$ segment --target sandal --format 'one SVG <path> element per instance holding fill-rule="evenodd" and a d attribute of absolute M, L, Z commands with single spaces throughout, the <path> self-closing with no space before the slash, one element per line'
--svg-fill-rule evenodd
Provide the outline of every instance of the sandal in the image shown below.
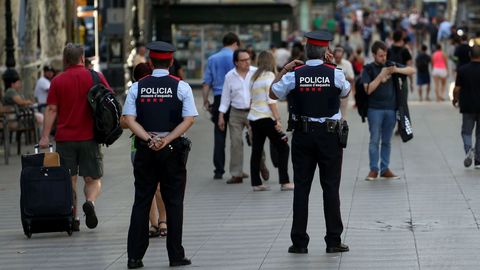
<path fill-rule="evenodd" d="M 162 224 L 162 223 L 166 225 L 167 223 L 164 221 L 159 221 L 159 230 L 158 228 L 159 232 L 159 236 L 162 237 L 162 238 L 167 236 L 167 228 L 162 228 L 161 229 L 160 224 Z"/>
<path fill-rule="evenodd" d="M 159 237 L 161 234 L 159 227 L 154 225 L 151 225 L 149 231 L 149 236 L 150 238 Z"/>

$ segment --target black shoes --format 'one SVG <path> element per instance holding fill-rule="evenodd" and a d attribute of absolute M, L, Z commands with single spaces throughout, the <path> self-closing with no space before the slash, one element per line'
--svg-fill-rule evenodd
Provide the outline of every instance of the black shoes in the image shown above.
<path fill-rule="evenodd" d="M 297 247 L 293 245 L 288 248 L 288 253 L 303 254 L 307 254 L 308 252 L 308 248 L 304 247 Z"/>
<path fill-rule="evenodd" d="M 465 167 L 469 167 L 471 166 L 475 155 L 474 150 L 474 148 L 470 148 L 467 152 L 466 156 L 464 160 L 464 165 Z"/>
<path fill-rule="evenodd" d="M 223 178 L 223 174 L 219 174 L 215 173 L 213 179 L 218 180 L 224 179 Z"/>
<path fill-rule="evenodd" d="M 75 232 L 79 232 L 80 230 L 79 228 L 80 224 L 80 220 L 76 219 L 74 219 L 72 225 L 72 230 Z"/>
<path fill-rule="evenodd" d="M 128 259 L 127 265 L 128 269 L 135 269 L 144 267 L 144 265 L 141 259 Z M 189 259 L 185 258 L 182 259 L 178 261 L 171 261 L 170 263 L 170 267 L 182 266 L 191 264 L 191 262 Z"/>
<path fill-rule="evenodd" d="M 329 247 L 326 248 L 326 253 L 334 253 L 343 252 L 347 252 L 349 251 L 349 247 L 347 245 L 340 243 L 338 245 Z"/>
<path fill-rule="evenodd" d="M 133 269 L 142 268 L 144 266 L 142 260 L 140 259 L 128 259 L 128 261 L 127 265 L 128 269 Z"/>
<path fill-rule="evenodd" d="M 191 264 L 191 260 L 187 259 L 188 258 L 184 258 L 178 261 L 171 261 L 170 263 L 170 267 L 174 267 L 179 266 L 189 265 Z"/>
<path fill-rule="evenodd" d="M 86 219 L 85 222 L 88 228 L 92 229 L 96 227 L 98 224 L 98 220 L 95 212 L 95 208 L 92 201 L 86 201 L 83 205 L 83 210 L 85 214 Z"/>

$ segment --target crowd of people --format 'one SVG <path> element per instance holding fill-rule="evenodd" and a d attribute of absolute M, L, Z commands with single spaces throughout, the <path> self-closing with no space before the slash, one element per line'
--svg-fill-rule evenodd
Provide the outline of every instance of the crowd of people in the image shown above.
<path fill-rule="evenodd" d="M 343 228 L 340 212 L 339 190 L 344 142 L 349 92 L 364 91 L 368 97 L 367 117 L 370 135 L 369 150 L 369 173 L 364 180 L 391 179 L 401 178 L 390 169 L 391 142 L 398 119 L 399 97 L 407 99 L 417 86 L 419 101 L 430 101 L 430 85 L 433 80 L 435 99 L 438 103 L 446 100 L 448 78 L 456 78 L 452 104 L 459 107 L 462 114 L 462 136 L 465 154 L 464 166 L 480 168 L 480 99 L 479 82 L 480 45 L 469 46 L 466 31 L 461 32 L 445 19 L 427 19 L 414 9 L 410 14 L 400 14 L 394 10 L 360 11 L 346 5 L 339 7 L 334 17 L 325 20 L 319 16 L 314 20 L 314 28 L 324 28 L 328 31 L 306 32 L 304 44 L 294 38 L 258 53 L 250 45 L 244 49 L 236 33 L 225 33 L 222 49 L 209 57 L 203 78 L 202 95 L 204 109 L 210 112 L 213 125 L 213 179 L 222 180 L 225 173 L 225 154 L 227 130 L 230 136 L 230 159 L 228 184 L 241 184 L 247 177 L 254 192 L 268 191 L 272 188 L 266 182 L 271 176 L 265 162 L 265 141 L 269 138 L 271 163 L 278 169 L 279 190 L 294 192 L 290 253 L 308 253 L 309 236 L 306 231 L 308 215 L 308 198 L 315 171 L 319 166 L 327 229 L 325 240 L 328 253 L 349 251 L 349 247 L 340 241 Z M 141 268 L 150 237 L 167 237 L 167 248 L 171 266 L 190 265 L 182 245 L 183 203 L 186 181 L 186 164 L 191 142 L 183 135 L 193 124 L 197 113 L 191 87 L 185 80 L 183 70 L 174 57 L 175 48 L 167 42 L 153 42 L 146 45 L 138 43 L 132 60 L 132 75 L 134 82 L 129 90 L 123 112 L 122 126 L 133 132 L 131 157 L 135 180 L 135 197 L 128 236 L 128 269 Z M 100 146 L 94 141 L 92 113 L 86 98 L 93 82 L 81 45 L 68 44 L 64 50 L 65 70 L 57 76 L 51 66 L 45 66 L 35 88 L 38 125 L 42 127 L 39 146 L 48 147 L 54 127 L 56 147 L 70 172 L 74 193 L 75 232 L 81 228 L 77 210 L 77 175 L 84 177 L 85 201 L 83 205 L 87 228 L 94 229 L 98 223 L 94 204 L 100 193 L 103 168 Z M 32 106 L 35 102 L 20 95 L 21 79 L 14 70 L 4 76 L 6 90 L 2 103 L 24 107 Z M 251 145 L 249 174 L 244 171 L 244 136 Z M 289 112 L 288 122 L 279 112 L 276 99 L 287 100 Z M 293 167 L 293 180 L 287 171 L 291 152 Z M 290 144 L 286 131 L 294 132 Z M 363 44 L 352 44 L 357 35 Z M 149 93 L 148 89 L 162 89 L 157 93 Z M 108 88 L 108 83 L 101 74 L 102 83 Z M 476 138 L 473 144 L 473 130 L 476 125 Z"/>

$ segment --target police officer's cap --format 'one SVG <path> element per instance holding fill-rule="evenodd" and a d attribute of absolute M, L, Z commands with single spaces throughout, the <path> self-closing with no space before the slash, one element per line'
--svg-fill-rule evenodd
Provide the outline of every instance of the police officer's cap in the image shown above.
<path fill-rule="evenodd" d="M 149 49 L 149 57 L 152 58 L 161 60 L 172 59 L 173 57 L 173 53 L 174 53 L 176 49 L 175 48 L 172 44 L 166 42 L 160 41 L 154 41 L 156 42 L 151 42 L 146 45 L 147 49 Z"/>
<path fill-rule="evenodd" d="M 304 34 L 305 38 L 307 38 L 307 43 L 317 46 L 323 47 L 327 47 L 329 43 L 329 42 L 333 40 L 333 36 L 330 32 L 326 31 L 314 31 L 310 32 Z"/>

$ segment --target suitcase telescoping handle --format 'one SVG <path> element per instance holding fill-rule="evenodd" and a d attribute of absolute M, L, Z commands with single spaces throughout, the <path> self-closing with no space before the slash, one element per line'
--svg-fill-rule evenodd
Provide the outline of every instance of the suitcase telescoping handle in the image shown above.
<path fill-rule="evenodd" d="M 34 147 L 35 154 L 38 154 L 39 152 L 39 144 L 35 144 Z M 49 146 L 49 152 L 53 152 L 53 144 L 50 143 Z"/>

